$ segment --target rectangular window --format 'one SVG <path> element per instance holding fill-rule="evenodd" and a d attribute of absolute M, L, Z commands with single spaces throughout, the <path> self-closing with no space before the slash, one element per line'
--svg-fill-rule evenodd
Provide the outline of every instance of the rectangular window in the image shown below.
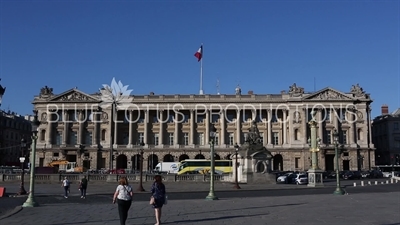
<path fill-rule="evenodd" d="M 58 121 L 60 121 L 58 122 L 63 121 L 63 111 L 59 111 L 57 112 L 58 116 Z"/>
<path fill-rule="evenodd" d="M 61 131 L 57 131 L 56 134 L 56 142 L 55 140 L 56 144 L 57 145 L 62 145 L 63 139 L 62 132 Z"/>
<path fill-rule="evenodd" d="M 154 135 L 154 145 L 159 145 L 159 134 L 157 133 L 155 134 Z"/>
<path fill-rule="evenodd" d="M 343 130 L 342 133 L 342 144 L 346 145 L 347 143 L 347 130 Z"/>
<path fill-rule="evenodd" d="M 212 119 L 211 123 L 217 123 L 220 117 L 218 114 L 212 114 Z"/>
<path fill-rule="evenodd" d="M 229 133 L 228 136 L 229 134 L 228 138 L 229 136 L 229 145 L 232 146 L 234 145 L 234 133 Z"/>
<path fill-rule="evenodd" d="M 279 145 L 279 133 L 277 132 L 273 132 L 273 144 L 275 145 Z"/>
<path fill-rule="evenodd" d="M 200 145 L 204 145 L 204 133 L 198 133 L 197 144 Z"/>
<path fill-rule="evenodd" d="M 204 121 L 204 115 L 197 115 L 197 123 L 203 123 Z"/>
<path fill-rule="evenodd" d="M 184 145 L 187 145 L 185 146 L 189 145 L 189 133 L 183 133 L 183 141 Z"/>
<path fill-rule="evenodd" d="M 169 145 L 172 145 L 170 146 L 174 145 L 174 133 L 168 133 L 169 137 Z"/>
<path fill-rule="evenodd" d="M 325 137 L 327 145 L 328 144 L 332 144 L 332 134 L 331 130 L 326 130 L 325 133 Z"/>
<path fill-rule="evenodd" d="M 396 122 L 394 124 L 394 130 L 398 130 L 399 128 L 399 124 L 400 123 Z"/>
<path fill-rule="evenodd" d="M 295 160 L 295 166 L 296 170 L 298 168 L 300 168 L 299 163 L 300 162 L 300 158 L 296 157 Z"/>
<path fill-rule="evenodd" d="M 76 145 L 77 143 L 77 132 L 75 131 L 70 131 L 69 136 L 69 144 L 72 145 Z"/>
<path fill-rule="evenodd" d="M 144 143 L 144 133 L 139 132 L 138 135 L 137 140 L 137 144 L 142 143 Z"/>
<path fill-rule="evenodd" d="M 129 141 L 129 132 L 123 132 L 123 137 L 122 144 L 124 145 L 128 145 Z"/>
<path fill-rule="evenodd" d="M 217 133 L 215 134 L 214 145 L 219 145 L 219 134 Z"/>
<path fill-rule="evenodd" d="M 85 144 L 90 145 L 92 145 L 92 132 L 88 131 L 86 131 L 85 136 Z"/>

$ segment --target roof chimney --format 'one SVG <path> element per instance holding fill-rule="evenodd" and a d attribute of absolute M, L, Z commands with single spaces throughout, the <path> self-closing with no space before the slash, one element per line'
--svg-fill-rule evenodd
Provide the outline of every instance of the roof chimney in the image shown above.
<path fill-rule="evenodd" d="M 389 110 L 388 105 L 385 104 L 381 106 L 381 113 L 382 115 L 387 114 L 389 114 Z"/>
<path fill-rule="evenodd" d="M 248 93 L 249 95 L 253 95 L 253 91 L 251 90 L 249 90 Z"/>

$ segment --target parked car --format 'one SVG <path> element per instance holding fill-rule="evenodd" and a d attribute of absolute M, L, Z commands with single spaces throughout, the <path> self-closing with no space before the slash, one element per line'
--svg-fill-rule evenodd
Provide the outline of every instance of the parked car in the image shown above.
<path fill-rule="evenodd" d="M 294 183 L 294 179 L 295 179 L 297 175 L 294 173 L 287 173 L 283 175 L 278 177 L 277 179 L 277 183 L 283 183 L 287 184 Z"/>
<path fill-rule="evenodd" d="M 296 178 L 294 180 L 297 185 L 308 184 L 308 178 L 307 174 L 297 174 Z"/>
<path fill-rule="evenodd" d="M 343 175 L 343 179 L 350 180 L 357 179 L 361 179 L 362 176 L 360 172 L 358 171 L 346 171 Z"/>

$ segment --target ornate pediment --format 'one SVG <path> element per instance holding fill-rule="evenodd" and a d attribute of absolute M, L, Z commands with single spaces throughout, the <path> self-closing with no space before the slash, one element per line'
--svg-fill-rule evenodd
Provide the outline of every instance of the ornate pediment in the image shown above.
<path fill-rule="evenodd" d="M 346 94 L 339 91 L 335 90 L 331 88 L 326 88 L 320 91 L 309 95 L 304 97 L 303 99 L 306 100 L 354 100 L 353 98 L 346 95 Z"/>
<path fill-rule="evenodd" d="M 55 96 L 48 101 L 57 102 L 99 102 L 100 100 L 95 97 L 92 96 L 80 91 L 76 89 L 71 89 L 73 90 L 70 90 Z"/>

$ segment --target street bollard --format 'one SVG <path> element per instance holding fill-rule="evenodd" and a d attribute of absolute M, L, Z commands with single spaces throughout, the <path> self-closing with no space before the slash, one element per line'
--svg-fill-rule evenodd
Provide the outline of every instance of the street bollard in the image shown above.
<path fill-rule="evenodd" d="M 371 181 L 368 181 L 368 185 L 371 185 Z"/>
<path fill-rule="evenodd" d="M 383 180 L 381 183 L 382 184 L 384 184 Z"/>
<path fill-rule="evenodd" d="M 361 186 L 364 186 L 364 181 L 361 181 Z"/>
<path fill-rule="evenodd" d="M 389 180 L 388 181 L 387 179 L 386 184 L 389 184 Z"/>
<path fill-rule="evenodd" d="M 354 181 L 353 186 L 356 187 L 356 183 Z"/>
<path fill-rule="evenodd" d="M 395 183 L 394 182 L 394 179 L 391 179 L 391 184 Z"/>
<path fill-rule="evenodd" d="M 398 180 L 396 178 L 396 183 L 398 183 Z"/>
<path fill-rule="evenodd" d="M 375 185 L 379 184 L 378 183 L 378 181 L 375 181 Z"/>

